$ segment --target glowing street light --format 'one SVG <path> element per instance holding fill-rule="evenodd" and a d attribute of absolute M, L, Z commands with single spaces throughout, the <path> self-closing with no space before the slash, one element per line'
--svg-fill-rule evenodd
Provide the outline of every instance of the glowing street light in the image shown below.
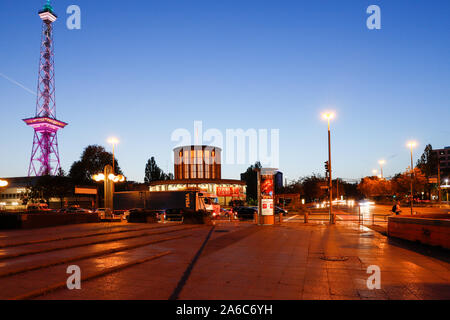
<path fill-rule="evenodd" d="M 381 159 L 383 160 L 379 160 L 378 162 L 380 166 L 381 170 L 380 173 L 381 171 L 381 178 L 383 178 L 383 165 L 385 164 L 385 160 Z"/>
<path fill-rule="evenodd" d="M 415 141 L 409 141 L 407 144 L 407 145 L 410 149 L 411 163 L 411 199 L 410 198 L 411 206 L 411 215 L 413 215 L 413 180 L 414 174 L 413 155 L 413 147 L 414 149 L 417 145 L 417 142 Z"/>
<path fill-rule="evenodd" d="M 124 182 L 126 178 L 122 175 L 115 175 L 112 173 L 108 175 L 108 180 L 109 180 L 115 183 L 120 182 Z M 105 174 L 101 173 L 100 173 L 92 176 L 93 180 L 97 181 L 95 182 L 105 181 Z"/>
<path fill-rule="evenodd" d="M 118 139 L 114 137 L 111 137 L 108 139 L 108 143 L 112 144 L 113 155 L 113 159 L 112 164 L 114 174 L 115 172 L 115 145 L 119 143 L 119 141 Z"/>
<path fill-rule="evenodd" d="M 376 176 L 378 175 L 378 171 L 375 169 L 373 169 L 372 172 L 373 175 Z"/>
<path fill-rule="evenodd" d="M 92 179 L 93 178 L 96 182 L 104 181 L 105 177 L 103 173 L 98 174 L 93 175 Z"/>
<path fill-rule="evenodd" d="M 8 184 L 8 181 L 2 180 L 0 178 L 0 187 L 4 187 L 8 186 L 9 182 Z"/>
<path fill-rule="evenodd" d="M 332 206 L 332 177 L 331 156 L 331 139 L 330 126 L 330 122 L 335 116 L 336 115 L 332 112 L 323 112 L 322 115 L 323 119 L 327 120 L 328 124 L 328 162 L 329 184 L 329 213 L 330 223 L 333 224 L 335 223 L 335 216 L 333 215 Z"/>

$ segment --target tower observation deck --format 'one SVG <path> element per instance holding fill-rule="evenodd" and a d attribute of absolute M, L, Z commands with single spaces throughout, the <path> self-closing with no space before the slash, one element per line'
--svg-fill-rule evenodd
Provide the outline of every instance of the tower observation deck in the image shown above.
<path fill-rule="evenodd" d="M 29 176 L 56 175 L 60 168 L 60 163 L 57 134 L 58 130 L 65 127 L 68 124 L 56 119 L 55 88 L 54 54 L 53 31 L 53 23 L 58 19 L 49 1 L 44 6 L 39 12 L 39 16 L 43 22 L 42 27 L 40 57 L 37 94 L 36 111 L 34 118 L 28 118 L 23 120 L 26 124 L 34 129 L 34 134 L 32 150 L 28 173 Z"/>

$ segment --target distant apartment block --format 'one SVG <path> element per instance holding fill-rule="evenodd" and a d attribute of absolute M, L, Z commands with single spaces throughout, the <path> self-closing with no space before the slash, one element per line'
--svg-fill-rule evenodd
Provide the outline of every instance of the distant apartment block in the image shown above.
<path fill-rule="evenodd" d="M 442 170 L 450 170 L 450 146 L 449 146 L 442 149 L 435 149 L 434 151 L 437 153 L 440 164 L 441 171 Z"/>

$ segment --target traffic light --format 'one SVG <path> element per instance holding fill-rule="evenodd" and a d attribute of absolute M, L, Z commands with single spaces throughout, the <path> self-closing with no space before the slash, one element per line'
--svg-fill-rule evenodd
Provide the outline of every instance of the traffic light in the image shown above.
<path fill-rule="evenodd" d="M 325 171 L 328 172 L 329 172 L 329 163 L 327 160 L 325 163 Z"/>

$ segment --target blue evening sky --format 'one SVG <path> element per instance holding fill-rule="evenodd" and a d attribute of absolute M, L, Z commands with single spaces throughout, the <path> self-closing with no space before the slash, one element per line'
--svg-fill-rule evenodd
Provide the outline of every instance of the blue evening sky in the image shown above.
<path fill-rule="evenodd" d="M 63 170 L 68 171 L 73 161 L 78 160 L 84 147 L 92 143 L 107 146 L 106 140 L 111 134 L 121 139 L 115 153 L 128 179 L 143 181 L 145 162 L 153 155 L 162 169 L 172 171 L 171 151 L 175 144 L 169 137 L 176 128 L 185 128 L 192 132 L 194 119 L 203 121 L 203 128 L 232 129 L 280 129 L 280 168 L 289 180 L 313 173 L 324 173 L 323 163 L 327 158 L 326 123 L 321 120 L 320 111 L 334 109 L 338 116 L 332 123 L 333 163 L 334 177 L 357 178 L 371 174 L 380 158 L 386 159 L 385 176 L 404 170 L 409 164 L 409 152 L 405 145 L 412 137 L 420 143 L 413 156 L 418 158 L 428 142 L 438 149 L 450 145 L 450 18 L 450 1 L 394 0 L 317 0 L 313 1 L 261 0 L 149 0 L 143 1 L 60 0 L 52 2 L 59 18 L 55 25 L 56 96 L 58 117 L 70 125 L 59 134 L 60 152 Z M 8 77 L 35 91 L 37 82 L 41 22 L 37 14 L 45 0 L 2 0 L 0 6 L 0 27 L 2 38 L 0 54 L 0 132 L 1 138 L 0 177 L 27 175 L 33 132 L 20 120 L 35 114 L 35 96 L 4 78 Z M 66 8 L 72 4 L 80 5 L 82 13 L 82 30 L 68 30 Z M 366 8 L 373 3 L 381 7 L 382 30 L 368 30 Z M 238 178 L 248 165 L 224 165 L 223 178 Z"/>

